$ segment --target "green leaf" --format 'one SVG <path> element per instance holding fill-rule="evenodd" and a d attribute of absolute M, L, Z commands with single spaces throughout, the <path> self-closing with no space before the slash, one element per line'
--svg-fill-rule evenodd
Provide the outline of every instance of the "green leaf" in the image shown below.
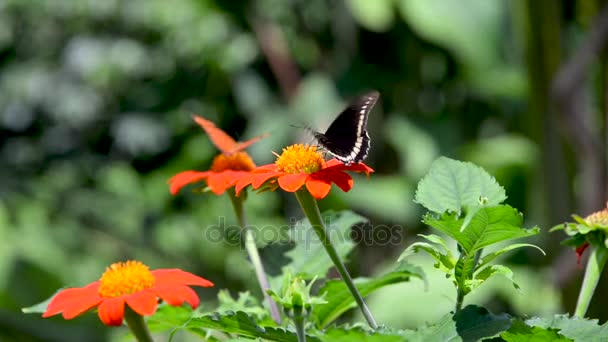
<path fill-rule="evenodd" d="M 326 252 L 323 245 L 306 219 L 297 222 L 289 234 L 291 239 L 296 242 L 296 247 L 287 252 L 286 256 L 292 260 L 286 267 L 293 270 L 294 275 L 298 275 L 306 279 L 311 279 L 315 277 L 324 277 L 333 264 Z M 354 246 L 350 233 L 351 227 L 358 223 L 367 222 L 367 219 L 351 211 L 342 211 L 338 212 L 328 211 L 322 214 L 325 221 L 329 236 L 340 257 L 344 260 Z"/>
<path fill-rule="evenodd" d="M 431 214 L 424 215 L 423 222 L 431 226 L 444 232 L 456 240 L 464 249 L 469 254 L 473 253 L 478 250 L 495 243 L 507 240 L 531 236 L 539 233 L 539 228 L 525 229 L 521 228 L 523 219 L 517 210 L 507 205 L 498 205 L 498 206 L 482 208 L 477 213 L 471 220 L 468 226 L 464 231 L 460 231 L 464 220 L 458 218 L 453 214 L 445 213 L 439 219 Z"/>
<path fill-rule="evenodd" d="M 371 31 L 382 32 L 387 30 L 391 27 L 394 20 L 393 1 L 391 0 L 377 0 L 373 1 L 363 0 L 350 0 L 346 2 L 356 20 L 363 26 Z"/>
<path fill-rule="evenodd" d="M 258 320 L 261 320 L 268 317 L 268 312 L 265 308 L 261 306 L 257 299 L 248 292 L 239 292 L 236 300 L 232 297 L 227 289 L 223 289 L 218 292 L 219 305 L 216 311 L 220 313 L 242 311 L 254 317 Z"/>
<path fill-rule="evenodd" d="M 560 334 L 576 342 L 597 342 L 608 341 L 608 323 L 601 325 L 598 324 L 598 320 L 589 320 L 576 317 L 569 317 L 566 315 L 556 315 L 551 318 L 532 318 L 525 321 L 527 325 L 537 327 L 559 329 Z"/>
<path fill-rule="evenodd" d="M 456 323 L 453 319 L 452 315 L 448 314 L 436 323 L 432 325 L 422 327 L 415 330 L 403 330 L 400 334 L 404 337 L 406 341 L 411 342 L 443 341 L 448 342 L 455 342 L 462 341 L 456 328 Z"/>
<path fill-rule="evenodd" d="M 506 314 L 495 315 L 491 313 L 485 308 L 472 305 L 469 305 L 454 315 L 453 319 L 456 321 L 456 328 L 460 337 L 461 337 L 464 342 L 471 341 L 478 341 L 484 338 L 493 337 L 506 330 L 511 326 L 511 317 Z"/>
<path fill-rule="evenodd" d="M 535 245 L 531 244 L 523 243 L 518 244 L 513 244 L 505 247 L 497 251 L 488 254 L 482 257 L 477 267 L 481 268 L 489 263 L 495 259 L 499 256 L 509 251 L 524 247 L 530 247 L 538 249 L 543 255 L 546 255 L 544 251 L 539 247 Z"/>
<path fill-rule="evenodd" d="M 437 246 L 423 242 L 418 242 L 414 243 L 404 250 L 398 260 L 401 261 L 423 249 L 425 251 L 430 255 L 438 262 L 434 266 L 445 272 L 449 272 L 454 268 L 456 261 L 443 239 L 437 235 L 432 234 L 428 235 L 418 235 L 440 246 Z"/>
<path fill-rule="evenodd" d="M 507 198 L 504 189 L 482 168 L 471 163 L 459 161 L 440 156 L 432 165 L 427 175 L 419 182 L 415 197 L 415 201 L 431 211 L 440 214 L 449 211 L 459 214 L 465 209 L 477 207 L 481 205 L 486 206 L 498 205 Z M 479 203 L 482 198 L 484 203 Z"/>
<path fill-rule="evenodd" d="M 252 317 L 243 312 L 239 312 L 222 314 L 216 313 L 199 317 L 194 317 L 181 326 L 188 329 L 211 329 L 233 334 L 238 334 L 246 337 L 255 338 L 259 338 L 272 341 L 297 342 L 297 335 L 282 328 L 267 327 L 263 327 L 257 324 Z M 312 336 L 308 336 L 307 341 L 320 341 Z"/>
<path fill-rule="evenodd" d="M 352 295 L 342 280 L 331 280 L 326 282 L 322 288 L 320 288 L 318 295 L 323 297 L 328 303 L 314 306 L 312 316 L 316 321 L 318 327 L 323 328 L 336 319 L 342 314 L 351 308 L 356 307 L 356 303 Z M 424 272 L 419 268 L 415 266 L 407 264 L 402 264 L 394 271 L 376 278 L 358 278 L 354 280 L 355 284 L 362 296 L 366 296 L 376 290 L 389 285 L 407 281 L 412 277 L 416 277 L 425 280 Z"/>
<path fill-rule="evenodd" d="M 531 327 L 519 320 L 514 320 L 512 326 L 507 331 L 502 333 L 500 336 L 504 341 L 509 342 L 563 342 L 574 341 L 559 334 L 558 329 L 535 327 Z"/>
<path fill-rule="evenodd" d="M 504 276 L 511 281 L 513 285 L 516 289 L 520 288 L 518 284 L 513 280 L 513 273 L 511 269 L 503 265 L 491 265 L 477 271 L 473 279 L 469 285 L 471 290 L 475 288 L 480 285 L 488 279 L 493 276 L 499 274 Z"/>
<path fill-rule="evenodd" d="M 329 329 L 323 336 L 319 336 L 322 341 L 333 342 L 370 341 L 368 342 L 399 342 L 403 341 L 403 337 L 394 332 L 388 331 L 381 329 L 371 332 L 358 327 L 350 328 L 344 328 L 339 328 Z"/>

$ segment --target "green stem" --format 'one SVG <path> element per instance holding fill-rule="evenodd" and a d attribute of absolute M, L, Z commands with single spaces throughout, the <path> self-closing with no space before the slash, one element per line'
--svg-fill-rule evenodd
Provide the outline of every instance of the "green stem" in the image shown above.
<path fill-rule="evenodd" d="M 582 318 L 586 315 L 590 302 L 600 278 L 603 269 L 608 259 L 608 249 L 603 246 L 591 246 L 592 250 L 587 264 L 583 281 L 577 302 L 575 311 L 575 315 Z"/>
<path fill-rule="evenodd" d="M 312 227 L 321 241 L 334 265 L 337 269 L 340 275 L 356 301 L 370 327 L 374 329 L 379 328 L 371 313 L 354 283 L 344 264 L 340 258 L 328 235 L 316 201 L 306 190 L 300 190 L 295 193 L 297 199 L 300 205 L 308 219 Z"/>
<path fill-rule="evenodd" d="M 140 342 L 153 342 L 153 340 L 148 329 L 143 317 L 135 312 L 127 305 L 125 305 L 125 309 L 124 316 L 126 322 L 129 328 L 133 334 L 136 340 Z"/>
<path fill-rule="evenodd" d="M 244 245 L 255 270 L 256 276 L 264 297 L 268 304 L 272 318 L 277 324 L 281 324 L 281 316 L 277 306 L 273 299 L 267 293 L 270 288 L 269 282 L 264 269 L 253 235 L 247 224 L 243 204 L 243 197 L 237 197 L 232 190 L 230 196 L 237 219 L 244 235 Z"/>
<path fill-rule="evenodd" d="M 479 249 L 475 254 L 473 258 L 472 263 L 466 273 L 467 274 L 463 273 L 464 280 L 457 279 L 457 294 L 455 310 L 456 313 L 462 309 L 464 298 L 468 292 L 464 288 L 466 281 L 472 279 L 481 256 L 483 249 Z M 470 257 L 466 256 L 464 250 L 459 246 L 460 255 L 460 259 L 467 258 L 464 262 L 465 268 L 469 263 Z"/>
<path fill-rule="evenodd" d="M 305 318 L 302 314 L 302 308 L 293 308 L 295 309 L 299 309 L 298 311 L 294 313 L 293 318 L 294 323 L 298 340 L 298 342 L 306 342 L 305 322 Z"/>

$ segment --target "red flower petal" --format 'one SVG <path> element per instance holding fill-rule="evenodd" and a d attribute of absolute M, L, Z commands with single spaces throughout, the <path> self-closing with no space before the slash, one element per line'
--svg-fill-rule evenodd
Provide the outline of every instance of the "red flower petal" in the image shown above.
<path fill-rule="evenodd" d="M 298 174 L 286 174 L 278 177 L 278 183 L 281 188 L 286 191 L 290 192 L 294 192 L 301 188 L 304 184 L 309 176 L 308 174 L 304 173 L 300 173 Z"/>
<path fill-rule="evenodd" d="M 216 126 L 212 121 L 205 119 L 199 116 L 194 115 L 193 117 L 194 121 L 202 127 L 205 131 L 215 146 L 219 149 L 224 153 L 231 153 L 234 148 L 235 148 L 236 144 L 235 140 L 227 134 L 221 129 Z"/>
<path fill-rule="evenodd" d="M 180 190 L 183 187 L 191 183 L 197 182 L 202 180 L 208 177 L 212 172 L 184 171 L 172 177 L 168 182 L 170 185 L 170 191 L 172 195 L 176 195 Z"/>
<path fill-rule="evenodd" d="M 156 310 L 158 303 L 156 293 L 148 289 L 140 291 L 124 297 L 127 303 L 131 309 L 137 313 L 142 316 L 149 316 L 154 314 Z"/>
<path fill-rule="evenodd" d="M 219 195 L 223 194 L 226 190 L 236 183 L 239 179 L 249 173 L 245 171 L 237 171 L 228 170 L 217 173 L 211 173 L 207 179 L 207 183 L 209 187 L 215 194 Z"/>
<path fill-rule="evenodd" d="M 122 323 L 124 315 L 124 310 L 125 298 L 122 296 L 118 297 L 106 299 L 99 305 L 98 312 L 99 317 L 103 323 L 109 326 L 120 326 Z"/>
<path fill-rule="evenodd" d="M 335 159 L 332 159 L 324 164 L 323 169 L 327 170 L 328 169 L 335 171 L 344 171 L 363 172 L 367 174 L 375 172 L 372 168 L 363 163 L 359 163 L 346 165 L 340 162 L 331 162 Z"/>
<path fill-rule="evenodd" d="M 63 312 L 64 319 L 71 319 L 81 314 L 99 304 L 103 299 L 98 294 L 99 282 L 95 282 L 82 288 L 71 288 L 63 290 L 53 297 L 42 317 L 46 318 Z"/>
<path fill-rule="evenodd" d="M 311 174 L 306 183 L 306 187 L 311 195 L 317 199 L 321 199 L 327 196 L 331 188 L 331 183 L 327 180 L 322 178 L 315 174 Z"/>
<path fill-rule="evenodd" d="M 280 176 L 284 174 L 284 173 L 272 171 L 270 172 L 269 172 L 257 174 L 252 175 L 251 184 L 254 189 L 257 189 L 261 187 L 265 182 L 271 178 Z"/>
<path fill-rule="evenodd" d="M 342 191 L 347 192 L 351 190 L 354 184 L 352 177 L 348 174 L 344 172 L 338 171 L 329 171 L 328 174 L 328 178 L 339 187 Z"/>
<path fill-rule="evenodd" d="M 325 162 L 324 163 L 322 167 L 322 168 L 326 168 L 338 165 L 343 165 L 345 164 L 335 158 L 334 158 L 330 160 Z"/>
<path fill-rule="evenodd" d="M 206 287 L 211 287 L 215 285 L 212 282 L 208 280 L 185 271 L 178 269 L 160 269 L 151 271 L 151 272 L 155 278 L 155 286 L 178 285 L 194 285 Z"/>
<path fill-rule="evenodd" d="M 278 170 L 277 165 L 273 163 L 274 164 L 268 164 L 259 166 L 252 170 L 253 173 L 265 173 L 270 171 L 277 172 L 278 172 Z"/>
<path fill-rule="evenodd" d="M 153 289 L 159 297 L 166 301 L 170 305 L 174 306 L 178 306 L 186 302 L 194 309 L 199 305 L 200 301 L 195 291 L 189 287 L 184 285 L 168 285 L 166 286 L 155 286 Z"/>

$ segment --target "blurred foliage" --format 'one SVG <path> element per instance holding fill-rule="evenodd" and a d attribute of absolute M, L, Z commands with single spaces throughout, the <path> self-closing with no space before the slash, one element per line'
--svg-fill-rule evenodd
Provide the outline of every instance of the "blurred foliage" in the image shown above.
<path fill-rule="evenodd" d="M 334 192 L 320 206 L 337 210 L 349 208 L 371 218 L 356 228 L 366 233 L 381 224 L 402 227 L 399 241 L 389 246 L 359 241 L 350 257 L 354 275 L 375 275 L 425 228 L 419 220 L 421 208 L 413 203 L 415 185 L 439 154 L 473 161 L 492 173 L 507 190 L 507 204 L 525 213 L 532 226 L 545 223 L 543 197 L 537 194 L 542 151 L 525 118 L 535 116 L 528 107 L 530 83 L 526 69 L 523 0 L 504 1 L 494 0 L 262 0 L 252 1 L 186 0 L 103 0 L 0 0 L 0 319 L 0 339 L 27 341 L 79 341 L 86 337 L 100 340 L 113 339 L 93 315 L 68 322 L 22 315 L 18 310 L 48 297 L 59 287 L 86 284 L 99 276 L 107 265 L 119 260 L 137 258 L 154 268 L 179 267 L 213 280 L 217 287 L 199 293 L 210 307 L 220 287 L 261 296 L 244 253 L 229 235 L 236 223 L 228 198 L 189 193 L 171 197 L 166 182 L 173 174 L 186 169 L 206 170 L 217 151 L 189 116 L 195 113 L 211 119 L 237 139 L 268 132 L 272 135 L 249 149 L 258 164 L 268 163 L 287 143 L 313 141 L 306 131 L 295 126 L 324 130 L 347 98 L 369 88 L 378 89 L 383 97 L 368 122 L 373 145 L 367 163 L 378 171 L 373 176 L 356 178 L 354 190 L 346 194 Z M 522 314 L 563 312 L 558 290 L 551 282 L 553 271 L 545 267 L 560 251 L 542 261 L 523 250 L 505 262 L 517 263 L 516 279 L 523 289 L 517 295 L 499 285 L 470 300 L 500 309 L 510 308 Z M 381 322 L 407 327 L 438 319 L 454 305 L 437 293 L 451 288 L 429 274 L 430 293 L 420 295 L 415 281 L 381 290 L 370 306 Z M 260 247 L 282 237 L 290 217 L 302 217 L 292 198 L 275 192 L 258 196 L 250 193 L 246 204 L 250 223 L 269 236 L 257 236 Z M 598 1 L 580 2 L 563 2 L 560 21 L 570 50 L 576 46 L 600 7 Z M 292 95 L 285 87 L 285 79 L 298 83 Z M 277 67 L 277 55 L 287 61 Z M 571 303 L 574 294 L 563 294 Z M 390 304 L 380 299 L 390 295 Z"/>

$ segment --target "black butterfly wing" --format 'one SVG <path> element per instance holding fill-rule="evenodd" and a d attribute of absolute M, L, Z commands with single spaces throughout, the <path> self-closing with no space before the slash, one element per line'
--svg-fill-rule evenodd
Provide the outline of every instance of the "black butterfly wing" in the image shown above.
<path fill-rule="evenodd" d="M 320 133 L 315 133 L 315 138 L 318 140 L 319 144 L 338 159 L 346 164 L 359 162 L 365 159 L 369 150 L 370 142 L 369 136 L 367 132 L 367 122 L 369 113 L 375 104 L 379 96 L 378 91 L 372 91 L 361 96 L 352 101 L 346 109 L 344 109 L 332 123 L 324 134 Z"/>

